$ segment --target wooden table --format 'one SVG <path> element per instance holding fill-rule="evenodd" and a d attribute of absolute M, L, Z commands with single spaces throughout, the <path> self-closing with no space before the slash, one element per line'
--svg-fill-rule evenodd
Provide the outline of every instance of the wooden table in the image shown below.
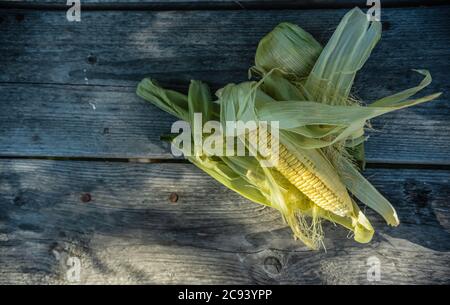
<path fill-rule="evenodd" d="M 250 202 L 233 193 L 193 166 L 175 159 L 158 136 L 168 132 L 175 119 L 135 96 L 137 81 L 149 76 L 174 89 L 186 90 L 190 79 L 202 79 L 216 88 L 227 83 L 245 81 L 259 39 L 281 21 L 295 22 L 325 44 L 345 11 L 356 5 L 365 7 L 365 1 L 314 1 L 212 0 L 130 1 L 97 0 L 81 1 L 81 22 L 67 22 L 65 0 L 25 0 L 0 3 L 0 283 L 117 283 L 288 284 L 320 283 L 333 284 L 450 284 L 450 107 L 449 100 L 450 44 L 450 6 L 441 5 L 443 1 L 382 1 L 383 37 L 357 78 L 355 93 L 367 102 L 417 84 L 421 78 L 410 69 L 427 67 L 433 75 L 433 84 L 423 93 L 444 92 L 439 100 L 386 115 L 373 121 L 374 130 L 367 144 L 368 168 L 364 175 L 396 206 L 402 225 L 390 228 L 372 211 L 366 211 L 377 231 L 372 243 L 365 245 L 355 243 L 344 228 L 325 225 L 327 251 L 311 251 L 294 239 L 277 212 Z M 373 256 L 380 261 L 381 281 L 369 282 L 367 276 Z M 67 276 L 74 266 L 74 260 L 80 262 L 80 279 Z"/>

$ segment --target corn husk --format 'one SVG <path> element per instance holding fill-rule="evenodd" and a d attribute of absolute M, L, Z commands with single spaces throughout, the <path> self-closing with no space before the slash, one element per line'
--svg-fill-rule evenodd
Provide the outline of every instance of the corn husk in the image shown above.
<path fill-rule="evenodd" d="M 341 196 L 347 198 L 350 205 L 350 212 L 344 216 L 335 214 L 318 206 L 292 184 L 275 169 L 261 166 L 261 156 L 213 156 L 206 154 L 189 154 L 188 160 L 226 186 L 251 201 L 271 207 L 279 211 L 296 236 L 313 250 L 323 245 L 322 221 L 327 220 L 351 230 L 356 241 L 363 243 L 370 242 L 375 230 L 350 195 L 378 213 L 392 226 L 397 226 L 399 221 L 396 211 L 386 198 L 376 190 L 357 168 L 356 161 L 364 162 L 364 143 L 367 139 L 363 132 L 369 120 L 386 113 L 430 101 L 438 97 L 440 93 L 414 99 L 410 98 L 431 83 L 431 74 L 425 70 L 413 70 L 425 77 L 419 85 L 390 96 L 379 99 L 365 106 L 350 95 L 355 76 L 369 57 L 371 52 L 381 37 L 381 23 L 376 21 L 369 21 L 361 10 L 355 8 L 346 14 L 327 44 L 323 47 L 308 33 L 299 27 L 289 23 L 282 23 L 262 39 L 256 51 L 255 66 L 250 69 L 250 73 L 258 78 L 238 84 L 229 84 L 216 92 L 217 100 L 213 100 L 207 85 L 198 81 L 192 81 L 187 96 L 177 92 L 161 88 L 154 80 L 146 79 L 141 81 L 137 89 L 138 95 L 182 120 L 192 122 L 195 113 L 203 113 L 203 120 L 238 121 L 279 121 L 279 141 L 299 160 L 304 161 L 325 184 Z M 235 137 L 245 145 L 245 133 Z M 187 156 L 189 151 L 177 145 Z M 219 135 L 219 141 L 223 141 L 223 135 Z"/>

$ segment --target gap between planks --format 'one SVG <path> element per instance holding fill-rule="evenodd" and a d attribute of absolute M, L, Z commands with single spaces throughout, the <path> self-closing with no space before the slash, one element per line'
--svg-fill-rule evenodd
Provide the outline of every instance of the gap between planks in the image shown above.
<path fill-rule="evenodd" d="M 58 156 L 28 156 L 0 155 L 0 160 L 35 160 L 37 161 L 41 160 L 58 161 L 89 161 L 94 162 L 129 163 L 161 163 L 184 164 L 191 164 L 188 160 L 180 157 L 168 158 L 154 158 L 136 157 L 132 158 L 120 157 L 96 157 Z M 373 161 L 373 160 L 366 163 L 366 169 L 404 169 L 431 170 L 446 171 L 450 170 L 450 164 L 434 163 L 413 162 L 393 160 Z"/>

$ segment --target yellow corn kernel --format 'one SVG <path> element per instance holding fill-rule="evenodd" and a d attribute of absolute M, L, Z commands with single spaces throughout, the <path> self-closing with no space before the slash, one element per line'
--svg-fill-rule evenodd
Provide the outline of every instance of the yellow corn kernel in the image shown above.
<path fill-rule="evenodd" d="M 346 216 L 351 212 L 348 207 L 343 198 L 339 198 L 337 194 L 320 180 L 318 176 L 292 154 L 288 150 L 283 144 L 279 143 L 278 150 L 279 154 L 278 163 L 275 167 L 284 177 L 311 200 L 320 207 L 337 215 L 342 216 Z M 249 133 L 249 140 L 253 143 L 257 143 L 258 136 L 256 131 L 254 131 Z M 270 147 L 271 143 L 271 135 L 268 136 L 266 141 L 260 141 L 261 146 L 267 142 L 267 147 Z"/>

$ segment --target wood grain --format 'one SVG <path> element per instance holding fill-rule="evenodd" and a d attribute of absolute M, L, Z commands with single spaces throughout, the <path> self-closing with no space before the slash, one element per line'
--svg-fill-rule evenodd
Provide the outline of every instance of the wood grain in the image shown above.
<path fill-rule="evenodd" d="M 86 12 L 80 24 L 68 23 L 59 11 L 5 10 L 0 13 L 3 19 L 0 40 L 0 66 L 3 72 L 0 76 L 0 118 L 0 156 L 47 156 L 137 158 L 170 158 L 167 146 L 158 139 L 160 135 L 169 131 L 172 118 L 135 97 L 134 90 L 136 83 L 142 78 L 150 75 L 170 87 L 184 91 L 190 78 L 206 80 L 215 88 L 233 81 L 246 80 L 246 70 L 251 64 L 256 45 L 260 38 L 280 21 L 288 20 L 299 24 L 325 42 L 346 10 L 278 11 L 204 11 L 172 12 L 102 11 Z M 387 28 L 379 45 L 357 79 L 355 93 L 368 101 L 417 84 L 420 79 L 409 68 L 429 68 L 434 78 L 433 84 L 425 93 L 443 91 L 444 95 L 437 101 L 384 116 L 374 122 L 375 131 L 367 144 L 369 162 L 385 163 L 450 164 L 450 113 L 447 95 L 449 84 L 446 80 L 450 62 L 442 60 L 450 55 L 450 28 L 446 21 L 450 10 L 448 6 L 436 8 L 385 9 L 382 16 Z M 17 14 L 23 14 L 23 20 L 16 19 Z"/>
<path fill-rule="evenodd" d="M 398 228 L 388 227 L 372 210 L 365 211 L 378 233 L 369 245 L 356 244 L 343 228 L 325 224 L 327 252 L 311 252 L 294 239 L 277 212 L 250 202 L 222 186 L 190 164 L 37 160 L 14 157 L 138 158 L 171 159 L 167 145 L 159 140 L 160 135 L 169 131 L 173 118 L 135 96 L 134 92 L 137 81 L 149 75 L 174 89 L 185 90 L 190 79 L 204 79 L 216 89 L 229 82 L 244 81 L 259 38 L 281 21 L 296 22 L 325 43 L 346 10 L 216 10 L 223 8 L 301 8 L 351 6 L 354 0 L 331 4 L 327 1 L 281 1 L 243 0 L 238 2 L 225 0 L 147 1 L 138 5 L 135 1 L 86 0 L 80 23 L 68 23 L 65 17 L 65 5 L 52 0 L 25 0 L 13 4 L 38 10 L 1 9 L 0 14 L 0 155 L 0 235 L 0 284 L 69 284 L 67 259 L 76 257 L 81 263 L 81 283 L 106 284 L 367 284 L 367 259 L 377 257 L 381 263 L 381 284 L 450 284 L 450 182 L 450 127 L 448 98 L 449 86 L 448 79 L 450 47 L 449 6 L 413 8 L 419 1 L 384 1 L 382 5 L 403 7 L 382 10 L 384 37 L 357 79 L 355 94 L 368 101 L 414 85 L 420 80 L 410 68 L 429 68 L 435 81 L 425 93 L 443 91 L 444 95 L 436 102 L 387 115 L 373 122 L 375 129 L 368 143 L 367 153 L 370 163 L 425 164 L 443 165 L 443 169 L 370 168 L 365 174 L 397 209 L 401 222 Z M 188 9 L 184 11 L 157 11 L 171 8 Z M 4 8 L 10 4 L 3 1 L 0 6 Z"/>
<path fill-rule="evenodd" d="M 0 41 L 0 67 L 3 72 L 0 76 L 0 82 L 11 82 L 135 86 L 137 82 L 146 76 L 150 76 L 174 88 L 186 88 L 190 79 L 202 79 L 217 88 L 231 82 L 247 80 L 247 70 L 253 63 L 253 57 L 259 40 L 281 21 L 289 21 L 298 24 L 311 33 L 322 43 L 326 42 L 347 10 L 219 11 L 175 11 L 165 12 L 143 11 L 91 11 L 84 13 L 82 21 L 73 23 L 67 21 L 63 11 L 1 10 L 0 15 L 2 19 Z M 370 91 L 363 97 L 369 100 L 394 92 L 398 88 L 402 89 L 413 84 L 411 69 L 421 67 L 430 69 L 435 81 L 431 88 L 435 91 L 449 89 L 445 77 L 449 63 L 443 59 L 450 55 L 450 28 L 447 22 L 450 11 L 450 5 L 441 7 L 389 9 L 383 10 L 384 33 L 382 39 L 360 75 L 356 90 L 362 92 Z"/>
<path fill-rule="evenodd" d="M 173 158 L 169 145 L 160 139 L 160 135 L 170 133 L 171 125 L 176 119 L 135 96 L 134 88 L 94 86 L 27 85 L 3 84 L 0 87 L 0 155 L 9 156 L 93 157 L 102 158 L 140 158 L 169 159 Z M 369 162 L 376 163 L 450 164 L 450 114 L 448 103 L 442 99 L 431 104 L 412 108 L 383 116 L 373 122 L 374 131 L 368 132 L 371 136 L 367 143 L 367 157 Z"/>
<path fill-rule="evenodd" d="M 96 9 L 100 8 L 117 9 L 159 9 L 163 10 L 172 9 L 239 9 L 284 8 L 306 9 L 315 8 L 338 8 L 359 6 L 363 8 L 366 7 L 366 1 L 358 0 L 82 0 L 82 9 Z M 23 7 L 58 8 L 68 8 L 65 1 L 57 0 L 5 0 L 0 3 L 0 6 Z M 423 5 L 436 5 L 445 4 L 445 0 L 382 0 L 382 7 L 414 6 Z"/>
<path fill-rule="evenodd" d="M 396 228 L 387 227 L 380 217 L 368 210 L 367 214 L 377 231 L 373 241 L 365 246 L 348 239 L 346 230 L 329 224 L 325 226 L 327 252 L 310 252 L 298 241 L 293 240 L 289 229 L 284 226 L 277 211 L 249 202 L 221 185 L 190 164 L 147 164 L 112 162 L 12 160 L 0 160 L 0 283 L 67 283 L 65 262 L 69 256 L 81 259 L 81 283 L 137 283 L 260 284 L 273 283 L 296 284 L 313 283 L 368 284 L 366 260 L 373 255 L 381 260 L 382 283 L 409 284 L 450 283 L 450 223 L 448 203 L 450 171 L 371 169 L 365 174 L 391 201 L 398 211 L 402 224 Z M 177 193 L 178 201 L 169 200 L 172 193 Z"/>
<path fill-rule="evenodd" d="M 133 158 L 137 157 L 166 158 L 171 158 L 170 147 L 159 138 L 161 134 L 170 133 L 170 127 L 174 118 L 137 97 L 132 88 L 110 87 L 38 85 L 25 85 L 0 85 L 4 97 L 0 97 L 2 111 L 0 111 L 0 139 L 2 155 L 21 156 L 95 157 L 102 158 Z"/>

